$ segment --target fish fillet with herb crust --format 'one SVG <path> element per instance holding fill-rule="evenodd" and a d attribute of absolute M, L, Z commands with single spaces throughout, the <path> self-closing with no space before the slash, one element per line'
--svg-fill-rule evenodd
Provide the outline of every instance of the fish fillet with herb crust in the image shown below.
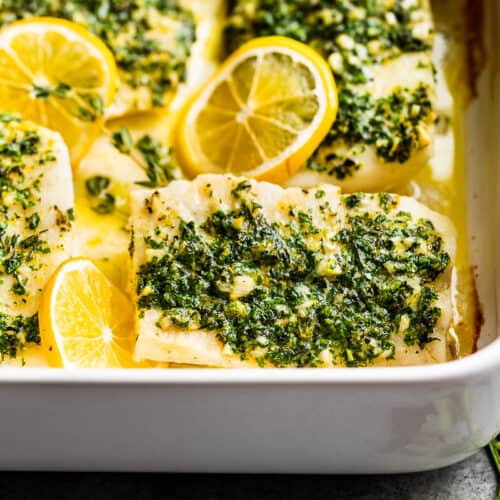
<path fill-rule="evenodd" d="M 59 264 L 74 254 L 72 225 L 74 202 L 71 167 L 67 148 L 59 134 L 4 113 L 0 118 L 0 321 L 0 358 L 15 358 L 27 345 L 40 343 L 37 317 L 40 295 L 46 283 Z"/>
<path fill-rule="evenodd" d="M 288 188 L 227 176 L 205 175 L 193 181 L 174 181 L 164 189 L 135 191 L 132 196 L 132 215 L 133 239 L 130 247 L 136 308 L 137 334 L 136 355 L 139 359 L 220 367 L 256 366 L 301 367 L 392 365 L 414 365 L 445 361 L 447 357 L 447 333 L 451 319 L 450 281 L 455 251 L 455 232 L 451 222 L 410 198 L 384 194 L 342 195 L 337 187 L 326 185 L 310 189 Z"/>
<path fill-rule="evenodd" d="M 339 185 L 345 191 L 376 191 L 394 189 L 403 185 L 428 163 L 433 149 L 435 110 L 435 85 L 431 52 L 433 43 L 433 23 L 431 10 L 428 0 L 330 0 L 319 2 L 315 0 L 237 0 L 231 10 L 226 30 L 226 48 L 227 54 L 253 37 L 276 35 L 289 36 L 305 43 L 319 51 L 331 65 L 339 90 L 339 111 L 336 121 L 320 147 L 302 169 L 288 179 L 288 186 L 313 186 L 324 182 Z"/>

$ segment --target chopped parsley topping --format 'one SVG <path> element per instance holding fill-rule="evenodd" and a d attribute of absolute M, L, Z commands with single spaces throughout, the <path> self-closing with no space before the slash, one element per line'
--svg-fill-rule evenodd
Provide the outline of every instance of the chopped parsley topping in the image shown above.
<path fill-rule="evenodd" d="M 425 6 L 421 0 L 408 1 L 402 0 L 331 0 L 324 2 L 312 0 L 239 0 L 233 8 L 225 32 L 226 48 L 229 53 L 251 38 L 270 35 L 281 35 L 297 39 L 314 48 L 328 60 L 339 87 L 339 112 L 335 123 L 323 143 L 307 163 L 309 169 L 325 173 L 341 181 L 353 176 L 363 166 L 357 158 L 367 146 L 374 147 L 379 158 L 386 162 L 406 163 L 415 152 L 427 146 L 430 141 L 427 130 L 434 120 L 431 89 L 422 82 L 416 89 L 396 88 L 387 97 L 375 98 L 361 86 L 373 80 L 373 68 L 380 64 L 398 57 L 405 53 L 429 52 L 432 40 L 429 21 L 425 16 Z"/>
<path fill-rule="evenodd" d="M 8 227 L 21 217 L 20 213 L 31 212 L 40 200 L 40 190 L 39 185 L 43 174 L 30 183 L 26 181 L 23 162 L 26 157 L 38 156 L 41 148 L 41 141 L 37 132 L 33 130 L 8 127 L 8 123 L 17 123 L 14 117 L 11 122 L 3 120 L 0 128 L 0 280 L 2 275 L 10 275 L 13 279 L 11 290 L 15 295 L 26 295 L 26 279 L 21 277 L 19 273 L 20 268 L 33 262 L 37 253 L 46 253 L 50 251 L 43 237 L 43 233 L 36 233 L 40 219 L 38 212 L 30 213 L 25 220 L 25 227 L 31 234 L 27 237 L 23 237 Z"/>
<path fill-rule="evenodd" d="M 339 93 L 339 111 L 334 125 L 320 147 L 309 161 L 308 168 L 318 171 L 327 172 L 340 180 L 352 175 L 352 171 L 360 168 L 359 164 L 351 159 L 332 151 L 332 146 L 341 143 L 351 147 L 361 144 L 370 145 L 374 147 L 379 157 L 388 162 L 397 162 L 403 164 L 408 161 L 414 152 L 428 144 L 427 133 L 421 127 L 422 122 L 432 119 L 433 114 L 430 90 L 426 85 L 422 84 L 412 91 L 404 88 L 398 88 L 387 98 L 374 99 L 369 93 L 359 93 L 348 87 L 342 89 Z"/>
<path fill-rule="evenodd" d="M 146 170 L 147 180 L 139 182 L 136 184 L 149 188 L 155 188 L 165 186 L 171 181 L 177 178 L 177 167 L 172 160 L 171 150 L 159 142 L 159 141 L 148 134 L 141 136 L 135 143 L 129 131 L 126 127 L 122 127 L 112 134 L 112 144 L 123 154 L 128 155 Z"/>
<path fill-rule="evenodd" d="M 95 121 L 104 114 L 104 104 L 100 95 L 77 91 L 68 84 L 60 81 L 56 86 L 44 85 L 33 85 L 33 96 L 42 100 L 46 100 L 52 96 L 62 100 L 69 99 L 75 99 L 79 104 L 76 109 L 76 113 L 72 111 L 81 121 L 91 122 Z"/>
<path fill-rule="evenodd" d="M 16 315 L 18 316 L 10 316 L 0 312 L 0 357 L 2 360 L 6 357 L 15 358 L 25 345 L 30 343 L 39 344 L 40 339 L 38 319 L 38 315 L 28 316 Z"/>
<path fill-rule="evenodd" d="M 44 142 L 36 129 L 20 121 L 16 116 L 1 114 L 0 119 L 0 283 L 3 287 L 4 295 L 0 312 L 0 356 L 14 356 L 29 342 L 39 343 L 38 322 L 37 317 L 16 315 L 9 312 L 19 305 L 29 303 L 33 289 L 31 281 L 33 274 L 40 271 L 44 265 L 43 257 L 51 252 L 47 238 L 47 230 L 41 227 L 41 220 L 49 214 L 40 212 L 41 194 L 41 183 L 44 176 L 44 167 L 55 160 L 52 150 Z M 46 208 L 54 213 L 55 223 L 61 234 L 69 230 L 71 225 L 69 213 L 63 212 L 56 206 Z"/>
<path fill-rule="evenodd" d="M 396 207 L 398 203 L 394 196 L 390 194 L 382 192 L 378 194 L 379 206 L 387 213 L 389 212 Z"/>
<path fill-rule="evenodd" d="M 397 201 L 382 196 L 378 201 L 381 211 L 368 212 L 362 207 L 363 196 L 351 195 L 343 198 L 344 205 L 351 207 L 341 228 L 328 234 L 316 226 L 310 213 L 292 205 L 288 211 L 289 223 L 268 221 L 258 202 L 251 197 L 244 182 L 232 190 L 236 208 L 213 213 L 200 223 L 179 219 L 177 235 L 165 236 L 160 227 L 152 234 L 145 237 L 146 248 L 151 250 L 151 258 L 141 266 L 137 275 L 137 287 L 139 315 L 152 308 L 162 313 L 157 325 L 164 330 L 173 327 L 189 330 L 203 329 L 213 331 L 226 349 L 243 359 L 254 358 L 260 365 L 309 367 L 331 362 L 336 365 L 367 366 L 376 358 L 391 359 L 395 354 L 394 336 L 400 336 L 408 346 L 422 348 L 435 340 L 434 331 L 441 314 L 433 281 L 447 269 L 451 257 L 445 252 L 442 238 L 429 220 L 414 220 L 409 213 L 395 211 Z M 390 205 L 393 210 L 390 216 L 384 212 Z"/>
<path fill-rule="evenodd" d="M 97 203 L 92 206 L 92 210 L 101 215 L 106 215 L 114 212 L 116 203 L 115 196 L 108 191 L 111 181 L 109 177 L 97 175 L 87 179 L 85 184 L 87 193 L 92 199 L 96 199 Z"/>
<path fill-rule="evenodd" d="M 130 154 L 132 149 L 134 146 L 133 139 L 128 128 L 122 126 L 120 129 L 112 134 L 112 144 L 117 150 L 123 154 Z"/>
<path fill-rule="evenodd" d="M 111 134 L 111 144 L 120 152 L 128 156 L 139 166 L 144 169 L 147 180 L 137 181 L 136 184 L 144 187 L 151 188 L 163 187 L 178 176 L 178 168 L 173 161 L 170 149 L 148 134 L 142 136 L 134 140 L 129 130 L 125 126 Z M 107 215 L 120 212 L 127 218 L 129 214 L 127 210 L 123 210 L 123 199 L 121 183 L 104 175 L 95 175 L 86 179 L 85 184 L 87 196 L 92 203 L 90 208 L 99 215 Z"/>
<path fill-rule="evenodd" d="M 98 175 L 89 178 L 86 182 L 86 188 L 90 196 L 99 196 L 105 189 L 109 187 L 110 183 L 110 178 Z"/>
<path fill-rule="evenodd" d="M 325 1 L 309 0 L 239 0 L 233 9 L 225 30 L 226 50 L 229 54 L 244 43 L 255 37 L 277 35 L 293 38 L 307 44 L 315 49 L 329 61 L 339 83 L 366 83 L 371 78 L 365 67 L 399 56 L 406 52 L 419 52 L 431 49 L 429 32 L 420 33 L 416 28 L 414 16 L 418 16 L 423 7 L 421 0 L 410 2 L 403 0 L 329 0 Z"/>
<path fill-rule="evenodd" d="M 363 194 L 352 194 L 344 196 L 343 201 L 345 205 L 348 209 L 352 209 L 358 207 L 361 203 L 363 199 Z"/>
<path fill-rule="evenodd" d="M 5 0 L 0 3 L 0 25 L 8 24 L 16 20 L 36 16 L 48 16 L 65 18 L 83 25 L 103 40 L 112 51 L 124 82 L 134 89 L 145 88 L 150 92 L 152 106 L 163 106 L 166 102 L 166 94 L 186 79 L 186 65 L 195 37 L 195 25 L 192 13 L 180 6 L 176 0 L 67 0 L 62 2 L 47 0 Z M 35 95 L 40 98 L 46 98 L 53 94 L 61 98 L 65 97 L 69 90 L 63 81 L 55 88 L 41 86 L 35 89 Z M 90 108 L 99 114 L 103 102 L 89 101 Z M 81 109 L 82 119 L 92 119 L 92 112 L 86 107 Z M 163 17 L 168 19 L 170 31 L 165 35 Z M 163 31 L 161 38 L 156 33 L 159 29 Z"/>
<path fill-rule="evenodd" d="M 176 178 L 175 172 L 177 167 L 172 163 L 171 150 L 149 135 L 144 135 L 136 142 L 135 146 L 142 156 L 146 164 L 146 173 L 149 180 L 137 183 L 143 187 L 154 188 L 164 186 Z"/>
<path fill-rule="evenodd" d="M 15 295 L 26 295 L 25 283 L 26 285 L 26 279 L 22 279 L 19 273 L 20 268 L 24 265 L 29 265 L 34 259 L 37 253 L 42 254 L 51 253 L 46 241 L 41 238 L 39 234 L 34 234 L 23 239 L 20 239 L 19 235 L 8 235 L 5 227 L 0 229 L 0 263 L 1 261 L 0 275 L 9 275 L 15 278 L 11 290 Z"/>

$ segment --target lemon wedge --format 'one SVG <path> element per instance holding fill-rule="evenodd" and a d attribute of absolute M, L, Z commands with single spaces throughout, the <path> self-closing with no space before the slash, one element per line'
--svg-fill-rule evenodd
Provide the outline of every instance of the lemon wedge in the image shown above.
<path fill-rule="evenodd" d="M 264 37 L 249 42 L 236 51 L 190 101 L 181 115 L 176 139 L 178 156 L 182 165 L 193 175 L 204 173 L 232 173 L 274 182 L 282 182 L 302 165 L 322 141 L 334 122 L 338 107 L 337 90 L 331 70 L 326 62 L 316 51 L 301 43 L 285 37 Z"/>
<path fill-rule="evenodd" d="M 103 273 L 89 259 L 71 259 L 61 265 L 49 282 L 42 295 L 39 313 L 40 332 L 43 347 L 50 365 L 54 367 L 75 368 L 128 368 L 141 366 L 134 362 L 132 352 L 135 344 L 133 307 L 127 296 L 111 283 Z"/>
<path fill-rule="evenodd" d="M 0 31 L 0 107 L 5 111 L 21 113 L 25 118 L 61 133 L 70 151 L 72 162 L 76 165 L 86 153 L 102 128 L 104 110 L 111 104 L 115 94 L 117 71 L 113 55 L 101 40 L 79 25 L 65 20 L 45 17 L 28 19 L 13 23 Z"/>

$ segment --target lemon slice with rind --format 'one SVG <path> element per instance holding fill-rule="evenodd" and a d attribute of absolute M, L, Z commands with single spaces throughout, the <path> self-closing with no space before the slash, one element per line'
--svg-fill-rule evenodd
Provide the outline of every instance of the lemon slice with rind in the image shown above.
<path fill-rule="evenodd" d="M 188 104 L 180 120 L 177 136 L 177 153 L 182 164 L 194 175 L 202 173 L 232 173 L 280 183 L 300 167 L 315 150 L 333 124 L 338 106 L 336 86 L 329 66 L 319 54 L 302 43 L 283 37 L 266 37 L 251 41 L 235 52 L 193 98 Z"/>
<path fill-rule="evenodd" d="M 112 102 L 116 88 L 117 72 L 113 56 L 101 40 L 79 25 L 66 20 L 43 17 L 14 22 L 0 31 L 0 108 L 4 111 L 17 112 L 27 119 L 60 132 L 69 148 L 72 161 L 75 165 L 84 156 L 102 128 L 104 111 Z"/>
<path fill-rule="evenodd" d="M 88 259 L 71 259 L 61 265 L 48 284 L 42 295 L 39 313 L 40 330 L 43 347 L 51 367 L 78 368 L 129 368 L 143 366 L 134 362 L 132 355 L 135 343 L 133 307 L 129 299 Z"/>

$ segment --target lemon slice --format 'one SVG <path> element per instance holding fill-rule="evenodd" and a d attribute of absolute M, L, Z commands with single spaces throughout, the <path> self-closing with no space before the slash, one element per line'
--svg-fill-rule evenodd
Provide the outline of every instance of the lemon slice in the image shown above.
<path fill-rule="evenodd" d="M 187 105 L 180 120 L 177 136 L 177 152 L 180 162 L 194 175 L 202 173 L 232 173 L 280 183 L 302 165 L 318 146 L 333 124 L 338 106 L 336 86 L 329 66 L 319 54 L 302 43 L 283 37 L 266 37 L 254 40 L 244 45 L 229 58 Z"/>
<path fill-rule="evenodd" d="M 77 368 L 104 368 L 137 367 L 133 360 L 132 353 L 135 341 L 133 307 L 129 299 L 107 279 L 105 275 L 88 259 L 72 259 L 62 264 L 51 279 L 42 295 L 39 313 L 41 339 L 50 365 L 54 367 Z"/>
<path fill-rule="evenodd" d="M 105 108 L 111 104 L 115 92 L 117 73 L 113 55 L 101 40 L 82 27 L 69 21 L 53 18 L 32 18 L 14 23 L 0 30 L 0 106 L 4 111 L 19 112 L 26 118 L 61 133 L 70 150 L 71 158 L 75 165 L 82 158 L 101 129 Z"/>

